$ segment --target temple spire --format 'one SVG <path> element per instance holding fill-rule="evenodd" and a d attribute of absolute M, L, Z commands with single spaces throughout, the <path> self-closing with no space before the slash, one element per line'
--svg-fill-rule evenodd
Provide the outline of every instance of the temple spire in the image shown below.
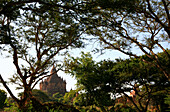
<path fill-rule="evenodd" d="M 50 74 L 53 74 L 57 72 L 56 69 L 55 65 L 53 65 L 53 69 L 52 67 Z"/>

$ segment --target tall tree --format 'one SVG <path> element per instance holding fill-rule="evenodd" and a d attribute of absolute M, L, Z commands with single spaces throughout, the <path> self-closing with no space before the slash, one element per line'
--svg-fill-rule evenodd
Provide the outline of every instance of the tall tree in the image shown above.
<path fill-rule="evenodd" d="M 81 101 L 87 106 L 88 105 L 94 105 L 94 104 L 102 109 L 102 111 L 107 111 L 107 106 L 115 104 L 112 98 L 116 98 L 121 95 L 125 96 L 135 107 L 137 111 L 142 112 L 146 112 L 151 101 L 155 103 L 156 103 L 155 98 L 162 100 L 168 94 L 169 86 L 170 84 L 168 80 L 159 69 L 155 69 L 155 66 L 151 66 L 148 64 L 144 62 L 139 59 L 134 58 L 123 60 L 119 59 L 118 58 L 116 62 L 110 61 L 103 61 L 96 63 L 89 54 L 81 54 L 83 55 L 79 58 L 69 58 L 66 62 L 65 66 L 66 65 L 69 71 L 72 75 L 76 77 L 77 81 L 78 88 L 83 91 L 82 95 L 79 96 L 85 99 Z M 164 53 L 160 53 L 162 54 L 156 54 L 158 55 L 161 62 L 166 64 L 167 68 L 169 67 L 170 63 L 166 63 L 168 59 Z M 141 56 L 140 58 L 147 60 L 147 61 L 152 63 L 152 60 L 146 56 Z M 134 100 L 129 94 L 131 91 L 135 91 L 135 95 L 136 97 Z M 165 105 L 161 102 L 157 103 L 161 107 Z M 158 110 L 160 110 L 159 107 Z"/>
<path fill-rule="evenodd" d="M 87 32 L 97 37 L 104 49 L 112 49 L 117 50 L 127 55 L 134 57 L 139 58 L 139 55 L 133 49 L 139 49 L 140 54 L 144 54 L 148 57 L 154 62 L 149 64 L 157 66 L 163 73 L 170 81 L 170 72 L 164 65 L 160 63 L 160 61 L 154 49 L 158 48 L 164 52 L 167 56 L 170 61 L 170 55 L 167 51 L 163 44 L 167 44 L 168 45 L 170 37 L 170 14 L 169 10 L 170 6 L 170 2 L 167 0 L 93 0 L 89 5 L 89 16 L 82 20 L 89 20 L 85 24 L 91 29 Z M 146 60 L 142 59 L 144 61 L 148 63 Z"/>
<path fill-rule="evenodd" d="M 108 69 L 112 68 L 114 64 L 113 63 L 109 63 L 106 65 L 99 63 L 97 63 L 94 61 L 89 53 L 85 54 L 86 53 L 82 53 L 81 57 L 74 58 L 74 57 L 67 59 L 65 65 L 68 71 L 68 73 L 71 73 L 71 75 L 75 76 L 75 77 L 77 81 L 77 85 L 78 89 L 77 90 L 81 92 L 81 91 L 84 93 L 79 94 L 77 99 L 81 100 L 79 102 L 80 107 L 81 106 L 88 106 L 95 105 L 100 108 L 103 112 L 107 111 L 108 107 L 113 105 L 114 101 L 114 100 L 111 99 L 110 94 L 110 89 L 109 84 L 107 85 L 109 79 L 113 81 L 114 81 L 114 78 L 111 78 L 107 71 Z"/>
<path fill-rule="evenodd" d="M 18 88 L 24 90 L 23 95 L 20 99 L 16 97 L 10 89 L 3 77 L 0 75 L 1 82 L 11 96 L 17 103 L 22 110 L 26 109 L 26 104 L 28 100 L 32 97 L 31 91 L 40 80 L 47 76 L 47 68 L 60 59 L 55 60 L 55 56 L 60 56 L 66 53 L 69 48 L 82 47 L 83 44 L 80 38 L 82 34 L 86 29 L 79 22 L 75 20 L 79 11 L 81 10 L 81 6 L 83 3 L 77 1 L 53 0 L 43 1 L 45 0 L 25 0 L 21 1 L 13 0 L 5 0 L 0 2 L 0 21 L 1 27 L 0 25 L 1 30 L 0 34 L 1 52 L 8 51 L 10 56 L 13 58 L 13 63 L 16 68 L 16 72 L 13 76 L 10 81 L 15 84 L 18 84 Z"/>

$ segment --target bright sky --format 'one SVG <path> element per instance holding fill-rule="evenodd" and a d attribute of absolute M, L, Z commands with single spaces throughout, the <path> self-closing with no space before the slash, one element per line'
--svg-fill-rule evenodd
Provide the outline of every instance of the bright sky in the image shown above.
<path fill-rule="evenodd" d="M 97 45 L 92 44 L 87 47 L 83 49 L 75 49 L 71 50 L 70 55 L 76 57 L 80 56 L 81 51 L 87 52 L 91 52 L 91 54 L 92 54 L 94 58 L 93 59 L 97 61 L 103 60 L 106 59 L 110 59 L 112 60 L 116 58 L 128 58 L 128 56 L 126 56 L 123 54 L 117 51 L 108 51 L 104 54 L 103 55 L 97 54 L 93 54 L 91 51 L 95 48 L 93 47 Z M 13 62 L 12 58 L 7 58 L 3 55 L 0 55 L 0 73 L 6 82 L 7 80 L 8 82 L 8 78 L 12 77 L 12 76 L 16 71 L 14 64 L 13 66 Z M 71 88 L 74 89 L 76 88 L 75 83 L 76 85 L 76 81 L 75 78 L 74 78 L 68 74 L 64 74 L 66 73 L 60 71 L 58 74 L 61 78 L 62 77 L 65 81 L 66 79 L 67 84 L 66 87 L 67 91 L 70 91 Z M 9 86 L 13 93 L 17 96 L 17 93 L 21 92 L 21 90 L 19 91 L 20 90 L 15 90 L 15 85 L 11 85 L 10 83 L 10 86 Z M 6 89 L 1 85 L 0 84 L 0 89 L 2 89 L 6 91 Z M 39 84 L 37 84 L 35 88 L 35 89 L 39 89 Z M 48 70 L 50 71 L 52 67 Z"/>
<path fill-rule="evenodd" d="M 95 48 L 93 47 L 98 45 L 90 45 L 84 49 L 79 49 L 71 50 L 70 54 L 72 55 L 70 56 L 78 57 L 80 56 L 80 52 L 82 51 L 87 52 L 91 52 L 92 55 L 94 60 L 99 61 L 106 59 L 109 59 L 114 60 L 115 58 L 119 58 L 124 59 L 130 57 L 128 56 L 123 54 L 117 51 L 113 50 L 108 50 L 104 53 L 106 54 L 101 55 L 97 54 L 93 54 L 91 51 Z M 3 76 L 4 80 L 8 81 L 8 77 L 9 78 L 13 75 L 16 70 L 13 64 L 13 60 L 10 58 L 5 58 L 5 56 L 1 55 L 0 56 L 0 74 Z M 66 87 L 67 91 L 70 91 L 71 88 L 74 89 L 76 88 L 75 83 L 76 85 L 76 80 L 69 75 L 62 72 L 59 72 L 58 75 L 64 79 L 65 79 L 67 83 Z M 11 85 L 9 86 L 13 93 L 17 96 L 17 92 L 18 93 L 22 91 L 15 90 L 15 86 L 13 85 Z M 165 43 L 167 44 L 163 44 L 163 45 L 165 48 L 169 48 L 170 50 L 170 48 L 169 44 Z M 138 49 L 134 50 L 137 54 L 141 54 L 140 50 L 136 50 Z M 6 91 L 4 87 L 1 85 L 0 84 L 0 89 L 2 89 Z M 37 84 L 37 87 L 36 85 L 35 89 L 39 89 L 39 84 Z M 160 49 L 157 49 L 157 52 L 160 52 Z M 52 67 L 48 70 L 50 71 Z"/>

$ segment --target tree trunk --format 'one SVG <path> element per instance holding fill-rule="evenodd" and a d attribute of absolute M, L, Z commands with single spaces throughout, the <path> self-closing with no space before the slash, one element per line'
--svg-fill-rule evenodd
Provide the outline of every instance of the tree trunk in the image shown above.
<path fill-rule="evenodd" d="M 18 104 L 19 109 L 24 112 L 27 112 L 28 108 L 26 105 L 26 100 L 20 100 L 20 102 Z"/>
<path fill-rule="evenodd" d="M 20 109 L 24 112 L 26 112 L 28 109 L 28 105 L 26 104 L 30 103 L 30 98 L 32 97 L 32 93 L 30 88 L 29 87 L 25 87 L 25 89 L 23 95 L 22 94 L 21 99 L 19 103 L 18 102 L 19 109 Z"/>

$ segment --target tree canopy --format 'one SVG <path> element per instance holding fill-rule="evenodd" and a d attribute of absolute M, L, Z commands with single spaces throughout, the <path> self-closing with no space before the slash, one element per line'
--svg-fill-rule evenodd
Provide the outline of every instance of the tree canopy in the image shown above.
<path fill-rule="evenodd" d="M 132 57 L 139 58 L 139 54 L 144 54 L 149 58 L 153 60 L 150 64 L 158 67 L 163 72 L 165 76 L 169 79 L 170 76 L 169 71 L 165 70 L 166 67 L 161 63 L 157 55 L 155 49 L 159 49 L 166 54 L 170 61 L 170 56 L 165 47 L 164 44 L 168 45 L 170 37 L 170 22 L 169 9 L 170 3 L 166 0 L 93 0 L 89 6 L 89 10 L 90 16 L 81 19 L 84 20 L 88 20 L 85 22 L 86 26 L 90 28 L 87 33 L 96 37 L 96 38 L 100 43 L 103 49 L 102 50 L 106 49 L 110 49 L 117 50 L 123 53 Z M 138 49 L 138 54 L 137 52 L 133 49 Z M 142 59 L 144 61 L 148 63 L 146 60 Z"/>
<path fill-rule="evenodd" d="M 20 107 L 24 109 L 28 98 L 32 96 L 31 91 L 40 80 L 48 76 L 46 70 L 54 63 L 58 68 L 58 72 L 61 68 L 58 63 L 55 63 L 56 62 L 61 60 L 55 58 L 55 56 L 60 56 L 65 54 L 71 48 L 78 48 L 83 47 L 83 43 L 81 39 L 81 35 L 86 31 L 86 28 L 81 25 L 79 21 L 76 22 L 77 14 L 81 9 L 80 5 L 84 4 L 77 1 L 49 0 L 48 1 L 40 0 L 25 0 L 21 1 L 13 0 L 5 0 L 0 2 L 0 29 L 1 27 L 0 38 L 1 47 L 0 51 L 2 52 L 9 51 L 9 56 L 13 58 L 13 63 L 16 68 L 16 72 L 10 80 L 13 83 L 18 85 L 17 89 L 24 89 L 24 93 L 21 99 L 19 99 L 15 96 L 14 96 L 12 92 L 1 75 L 0 76 L 1 81 L 4 86 L 13 99 L 17 102 Z"/>
<path fill-rule="evenodd" d="M 77 85 L 80 90 L 84 92 L 82 95 L 78 95 L 83 98 L 82 103 L 87 106 L 88 105 L 94 105 L 101 107 L 105 112 L 104 107 L 105 106 L 114 105 L 114 99 L 121 95 L 122 97 L 122 95 L 126 97 L 130 100 L 137 110 L 142 112 L 147 111 L 149 103 L 150 105 L 152 101 L 160 105 L 160 104 L 164 102 L 164 99 L 163 101 L 158 103 L 157 100 L 161 101 L 168 93 L 170 84 L 168 80 L 159 69 L 156 69 L 154 65 L 152 67 L 151 65 L 144 62 L 139 59 L 133 58 L 124 60 L 120 59 L 116 59 L 116 61 L 105 60 L 100 62 L 96 62 L 94 61 L 89 53 L 85 54 L 86 53 L 82 53 L 81 57 L 76 58 L 72 57 L 67 60 L 65 65 L 67 66 L 68 70 L 71 75 L 75 76 L 77 80 Z M 160 59 L 161 62 L 166 64 L 168 70 L 168 68 L 170 63 L 167 62 L 168 59 L 164 53 L 157 54 L 161 60 Z M 138 96 L 137 100 L 137 104 L 133 99 L 132 100 L 128 93 L 134 90 L 137 97 Z M 145 55 L 140 57 L 148 61 L 148 62 L 152 62 L 152 60 Z"/>

